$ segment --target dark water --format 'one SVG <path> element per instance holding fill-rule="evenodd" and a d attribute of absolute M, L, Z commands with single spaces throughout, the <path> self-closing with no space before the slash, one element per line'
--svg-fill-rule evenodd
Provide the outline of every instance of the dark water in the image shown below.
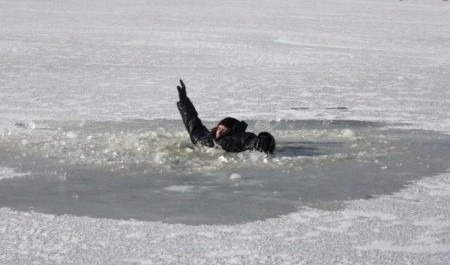
<path fill-rule="evenodd" d="M 26 211 L 35 211 L 54 214 L 64 214 L 121 219 L 133 219 L 192 224 L 235 224 L 271 218 L 292 212 L 303 206 L 316 207 L 332 210 L 342 207 L 346 201 L 356 199 L 368 199 L 378 195 L 396 192 L 412 180 L 425 176 L 429 176 L 447 171 L 450 158 L 450 136 L 431 131 L 401 129 L 384 124 L 360 121 L 285 121 L 275 122 L 249 121 L 249 130 L 259 131 L 266 130 L 274 134 L 278 142 L 276 154 L 269 156 L 256 152 L 228 153 L 216 149 L 194 148 L 189 142 L 187 134 L 179 121 L 158 120 L 153 121 L 97 122 L 82 121 L 60 122 L 41 121 L 33 123 L 32 129 L 19 122 L 12 133 L 7 133 L 0 138 L 0 166 L 14 168 L 16 172 L 30 173 L 26 176 L 0 180 L 0 206 Z"/>

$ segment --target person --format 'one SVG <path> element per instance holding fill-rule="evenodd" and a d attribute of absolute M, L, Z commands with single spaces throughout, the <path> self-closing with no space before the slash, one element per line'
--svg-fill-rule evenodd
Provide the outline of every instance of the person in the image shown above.
<path fill-rule="evenodd" d="M 227 117 L 221 120 L 217 125 L 217 126 L 210 130 L 204 126 L 193 104 L 187 95 L 186 88 L 184 82 L 180 79 L 180 86 L 177 86 L 179 97 L 179 101 L 177 102 L 177 106 L 182 118 L 184 124 L 189 134 L 191 141 L 194 145 L 199 145 L 220 148 L 228 152 L 240 152 L 248 150 L 254 150 L 270 154 L 274 152 L 276 144 L 274 137 L 269 132 L 262 132 L 257 135 L 254 133 L 246 131 L 248 124 L 231 117 Z"/>

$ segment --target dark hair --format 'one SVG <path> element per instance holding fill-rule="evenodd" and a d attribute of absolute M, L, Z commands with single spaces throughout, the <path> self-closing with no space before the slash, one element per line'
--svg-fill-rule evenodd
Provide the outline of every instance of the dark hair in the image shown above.
<path fill-rule="evenodd" d="M 218 127 L 220 125 L 222 125 L 226 127 L 231 129 L 232 128 L 237 124 L 239 123 L 239 120 L 236 119 L 231 117 L 227 117 L 225 118 L 218 123 Z"/>

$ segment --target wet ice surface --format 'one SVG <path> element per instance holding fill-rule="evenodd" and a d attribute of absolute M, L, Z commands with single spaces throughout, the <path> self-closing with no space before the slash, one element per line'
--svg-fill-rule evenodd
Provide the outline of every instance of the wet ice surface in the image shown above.
<path fill-rule="evenodd" d="M 162 120 L 133 120 L 118 122 L 61 121 L 17 122 L 15 131 L 5 131 L 0 139 L 0 165 L 12 168 L 17 172 L 25 174 L 20 177 L 1 180 L 0 193 L 0 206 L 56 214 L 65 214 L 122 219 L 133 219 L 192 224 L 234 224 L 266 219 L 290 213 L 303 206 L 307 206 L 325 209 L 338 209 L 351 199 L 368 198 L 397 191 L 412 179 L 447 171 L 450 155 L 449 136 L 430 131 L 401 129 L 401 125 L 391 126 L 386 124 L 360 121 L 249 121 L 250 130 L 258 131 L 267 130 L 274 134 L 278 142 L 276 154 L 267 156 L 258 152 L 226 153 L 218 149 L 194 148 L 189 142 L 188 137 L 180 121 Z"/>

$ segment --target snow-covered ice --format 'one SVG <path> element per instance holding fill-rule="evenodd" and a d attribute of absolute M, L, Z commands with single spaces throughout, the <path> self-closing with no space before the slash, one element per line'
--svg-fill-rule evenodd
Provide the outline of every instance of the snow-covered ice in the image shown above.
<path fill-rule="evenodd" d="M 182 159 L 174 161 L 171 148 L 157 152 L 148 163 L 190 166 L 183 163 L 183 157 L 192 157 L 192 149 L 181 140 L 188 135 L 178 129 L 172 131 L 170 125 L 150 131 L 114 132 L 95 130 L 88 134 L 78 129 L 85 124 L 131 124 L 135 121 L 172 121 L 180 118 L 175 106 L 177 79 L 184 78 L 191 98 L 205 122 L 212 123 L 225 115 L 255 121 L 255 129 L 272 129 L 271 124 L 287 121 L 363 121 L 388 123 L 389 130 L 399 128 L 441 137 L 440 148 L 445 148 L 450 130 L 450 49 L 450 6 L 447 1 L 394 0 L 216 1 L 197 0 L 145 1 L 138 0 L 62 1 L 50 0 L 0 1 L 0 137 L 2 145 L 0 172 L 0 185 L 35 183 L 31 172 L 25 170 L 28 162 L 42 167 L 35 155 L 47 155 L 58 158 L 46 177 L 57 177 L 63 192 L 70 173 L 55 165 L 81 164 L 98 167 L 112 164 L 119 169 L 130 165 L 121 163 L 117 147 L 139 164 L 148 150 L 142 139 L 162 139 L 166 136 L 174 137 Z M 448 264 L 450 251 L 450 176 L 446 168 L 424 174 L 402 189 L 370 199 L 354 198 L 337 207 L 303 207 L 280 216 L 237 224 L 193 226 L 152 221 L 112 219 L 50 214 L 29 210 L 19 211 L 9 207 L 0 208 L 0 263 L 5 264 L 369 264 Z M 265 160 L 250 153 L 236 159 L 210 150 L 199 155 L 216 157 L 217 164 L 203 163 L 204 171 L 228 163 L 237 168 L 225 172 L 224 179 L 234 185 L 251 182 L 252 178 L 239 170 L 239 160 L 255 164 Z M 161 189 L 167 193 L 187 196 L 200 190 L 198 185 L 172 183 Z M 349 126 L 334 136 L 350 144 L 359 136 L 357 131 Z M 88 154 L 79 142 L 96 144 L 97 154 Z M 304 130 L 306 140 L 319 136 L 316 131 Z M 82 194 L 71 194 L 71 200 L 82 199 Z M 21 148 L 25 148 L 23 153 L 5 152 Z M 427 164 L 417 166 L 427 172 Z"/>
<path fill-rule="evenodd" d="M 30 174 L 24 173 L 19 173 L 15 172 L 15 170 L 11 168 L 0 167 L 0 180 L 5 179 L 17 177 L 21 177 L 29 175 Z"/>

